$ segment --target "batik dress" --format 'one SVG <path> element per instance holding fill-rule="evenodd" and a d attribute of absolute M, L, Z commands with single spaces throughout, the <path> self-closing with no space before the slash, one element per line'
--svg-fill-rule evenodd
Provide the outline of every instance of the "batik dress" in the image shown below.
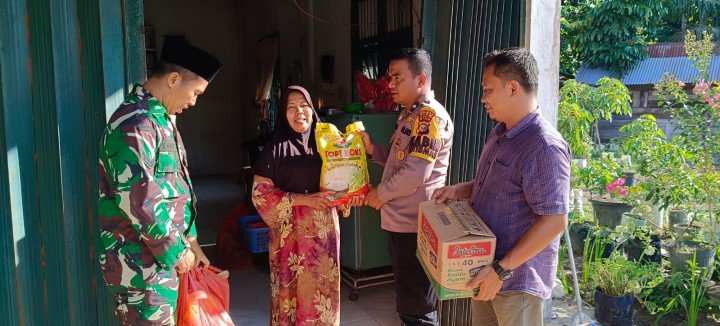
<path fill-rule="evenodd" d="M 339 229 L 337 212 L 333 207 L 320 211 L 307 206 L 292 206 L 291 193 L 284 192 L 266 181 L 255 184 L 252 196 L 255 205 L 263 219 L 269 225 L 270 239 L 269 247 L 271 286 L 271 325 L 339 325 L 340 280 L 339 269 Z"/>

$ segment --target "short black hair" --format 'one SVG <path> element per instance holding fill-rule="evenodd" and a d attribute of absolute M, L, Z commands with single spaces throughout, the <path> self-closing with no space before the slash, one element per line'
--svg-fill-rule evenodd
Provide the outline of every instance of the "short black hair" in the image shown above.
<path fill-rule="evenodd" d="M 432 75 L 432 64 L 430 56 L 427 51 L 417 48 L 402 48 L 391 54 L 389 58 L 389 62 L 397 60 L 407 60 L 409 63 L 409 67 L 412 72 L 414 77 L 422 73 L 424 73 L 429 81 Z"/>
<path fill-rule="evenodd" d="M 494 75 L 506 81 L 514 80 L 518 82 L 528 94 L 536 94 L 538 86 L 538 69 L 536 59 L 527 49 L 514 47 L 506 49 L 493 51 L 485 55 L 483 59 L 483 70 L 494 65 L 495 68 Z"/>
<path fill-rule="evenodd" d="M 182 82 L 193 80 L 200 76 L 185 68 L 181 66 L 171 63 L 164 61 L 159 61 L 156 66 L 153 70 L 151 77 L 161 77 L 171 73 L 176 72 L 182 76 Z"/>

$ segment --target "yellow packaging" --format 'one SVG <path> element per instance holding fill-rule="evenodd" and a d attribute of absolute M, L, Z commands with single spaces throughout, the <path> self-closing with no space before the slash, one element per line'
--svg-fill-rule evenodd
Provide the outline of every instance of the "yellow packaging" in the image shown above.
<path fill-rule="evenodd" d="M 369 190 L 369 178 L 365 149 L 360 132 L 365 129 L 361 121 L 347 125 L 345 134 L 340 133 L 336 126 L 330 123 L 317 123 L 316 132 L 316 141 L 319 153 L 323 161 L 321 173 L 320 187 L 321 191 L 332 190 L 336 192 L 333 198 L 333 205 L 336 206 L 347 202 L 352 196 L 368 194 Z"/>

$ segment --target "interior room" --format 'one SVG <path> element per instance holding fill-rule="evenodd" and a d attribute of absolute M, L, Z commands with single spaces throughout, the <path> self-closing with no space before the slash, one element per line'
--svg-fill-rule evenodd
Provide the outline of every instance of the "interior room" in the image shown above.
<path fill-rule="evenodd" d="M 271 0 L 267 1 L 225 0 L 204 2 L 188 1 L 153 0 L 144 2 L 144 24 L 146 63 L 149 75 L 160 56 L 164 37 L 181 37 L 192 44 L 214 55 L 223 63 L 223 67 L 193 108 L 187 110 L 176 118 L 187 150 L 190 171 L 198 200 L 198 228 L 199 240 L 212 263 L 222 265 L 224 257 L 217 256 L 220 229 L 224 230 L 241 215 L 253 214 L 253 208 L 247 197 L 249 173 L 258 137 L 271 131 L 275 116 L 273 110 L 279 90 L 291 84 L 307 88 L 321 115 L 340 112 L 346 104 L 357 101 L 353 72 L 363 70 L 370 79 L 385 73 L 383 57 L 400 47 L 413 45 L 413 29 L 411 25 L 418 15 L 417 7 L 413 16 L 412 2 L 408 0 L 388 1 L 391 12 L 381 11 L 384 20 L 394 14 L 401 18 L 387 24 L 392 28 L 379 39 L 377 27 L 373 24 L 378 16 L 377 1 L 355 1 Z M 373 247 L 359 248 L 362 235 L 357 233 L 354 216 L 342 222 L 341 256 L 351 259 L 345 281 L 364 281 L 365 275 L 382 276 L 380 280 L 361 283 L 372 285 L 360 290 L 343 282 L 342 325 L 400 325 L 394 307 L 392 276 L 386 268 L 389 263 L 384 234 L 379 227 L 379 215 L 376 211 L 363 225 L 365 237 L 373 236 Z M 270 298 L 267 252 L 254 253 L 239 247 L 234 264 L 225 264 L 231 271 L 231 316 L 237 325 L 267 325 Z M 382 128 L 393 128 L 394 116 L 388 119 Z M 372 178 L 378 178 L 382 170 L 371 167 Z M 368 208 L 353 214 L 371 214 Z M 364 248 L 363 258 L 356 253 Z"/>

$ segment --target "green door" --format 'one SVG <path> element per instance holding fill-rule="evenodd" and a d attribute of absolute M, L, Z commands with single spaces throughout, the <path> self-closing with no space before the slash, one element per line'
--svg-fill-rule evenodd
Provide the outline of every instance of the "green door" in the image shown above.
<path fill-rule="evenodd" d="M 113 316 L 113 304 L 100 274 L 97 258 L 97 237 L 96 222 L 98 142 L 107 114 L 115 109 L 121 101 L 129 83 L 144 80 L 144 59 L 137 56 L 137 47 L 142 45 L 142 1 L 60 0 L 46 1 L 0 0 L 0 157 L 0 273 L 0 315 L 4 325 L 110 325 L 118 323 Z"/>

